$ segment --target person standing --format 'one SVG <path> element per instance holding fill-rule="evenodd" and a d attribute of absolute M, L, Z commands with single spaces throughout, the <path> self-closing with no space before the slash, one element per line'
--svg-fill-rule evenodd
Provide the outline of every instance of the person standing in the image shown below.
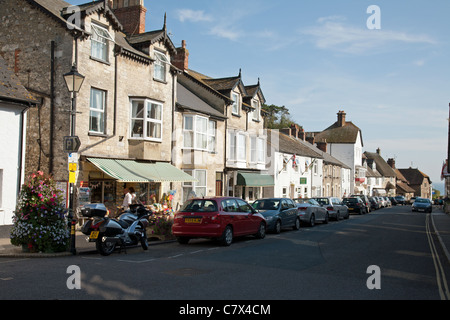
<path fill-rule="evenodd" d="M 132 196 L 129 189 L 128 188 L 124 188 L 124 198 L 122 206 L 124 211 L 128 210 L 130 205 L 132 204 Z"/>

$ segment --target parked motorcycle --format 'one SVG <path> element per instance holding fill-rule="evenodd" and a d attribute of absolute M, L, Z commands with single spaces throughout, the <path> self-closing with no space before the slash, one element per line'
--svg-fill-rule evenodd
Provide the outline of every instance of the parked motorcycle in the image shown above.
<path fill-rule="evenodd" d="M 95 242 L 97 251 L 102 255 L 107 256 L 111 254 L 118 244 L 123 248 L 130 246 L 140 244 L 144 250 L 148 250 L 148 241 L 146 232 L 146 228 L 149 224 L 149 219 L 151 212 L 145 209 L 144 205 L 132 205 L 129 210 L 125 211 L 118 219 L 109 218 L 107 215 L 108 211 L 104 204 L 99 203 L 95 204 L 86 204 L 81 209 L 81 214 L 91 219 L 86 221 L 81 230 L 88 238 L 88 242 Z"/>

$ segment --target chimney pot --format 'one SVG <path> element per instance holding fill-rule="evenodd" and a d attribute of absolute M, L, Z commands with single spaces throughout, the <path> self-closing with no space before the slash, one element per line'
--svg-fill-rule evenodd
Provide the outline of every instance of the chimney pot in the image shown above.
<path fill-rule="evenodd" d="M 337 115 L 338 115 L 338 126 L 341 127 L 345 126 L 346 124 L 346 114 L 342 109 L 342 111 L 340 110 Z"/>

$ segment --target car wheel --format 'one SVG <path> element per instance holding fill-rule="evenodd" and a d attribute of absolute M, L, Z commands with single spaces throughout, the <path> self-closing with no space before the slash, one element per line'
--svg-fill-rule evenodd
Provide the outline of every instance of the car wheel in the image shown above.
<path fill-rule="evenodd" d="M 281 232 L 281 222 L 280 220 L 276 220 L 278 221 L 276 222 L 274 230 L 276 234 L 282 233 Z"/>
<path fill-rule="evenodd" d="M 256 238 L 260 239 L 264 239 L 266 235 L 266 226 L 264 222 L 261 222 L 260 226 L 259 227 L 258 231 L 255 236 L 256 236 Z"/>
<path fill-rule="evenodd" d="M 310 218 L 309 225 L 310 227 L 314 227 L 315 225 L 315 217 L 313 213 Z"/>
<path fill-rule="evenodd" d="M 177 241 L 181 244 L 189 244 L 187 243 L 191 240 L 190 239 L 189 237 L 177 237 Z"/>
<path fill-rule="evenodd" d="M 301 223 L 299 218 L 296 218 L 295 223 L 293 227 L 294 230 L 299 230 L 300 228 Z"/>
<path fill-rule="evenodd" d="M 227 226 L 224 231 L 220 240 L 221 244 L 225 246 L 230 246 L 233 240 L 233 231 L 231 226 Z"/>

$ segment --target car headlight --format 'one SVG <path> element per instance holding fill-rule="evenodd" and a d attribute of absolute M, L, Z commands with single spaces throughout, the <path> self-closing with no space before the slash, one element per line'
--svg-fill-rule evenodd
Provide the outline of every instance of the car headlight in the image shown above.
<path fill-rule="evenodd" d="M 274 216 L 267 216 L 266 219 L 268 222 L 274 219 Z"/>

